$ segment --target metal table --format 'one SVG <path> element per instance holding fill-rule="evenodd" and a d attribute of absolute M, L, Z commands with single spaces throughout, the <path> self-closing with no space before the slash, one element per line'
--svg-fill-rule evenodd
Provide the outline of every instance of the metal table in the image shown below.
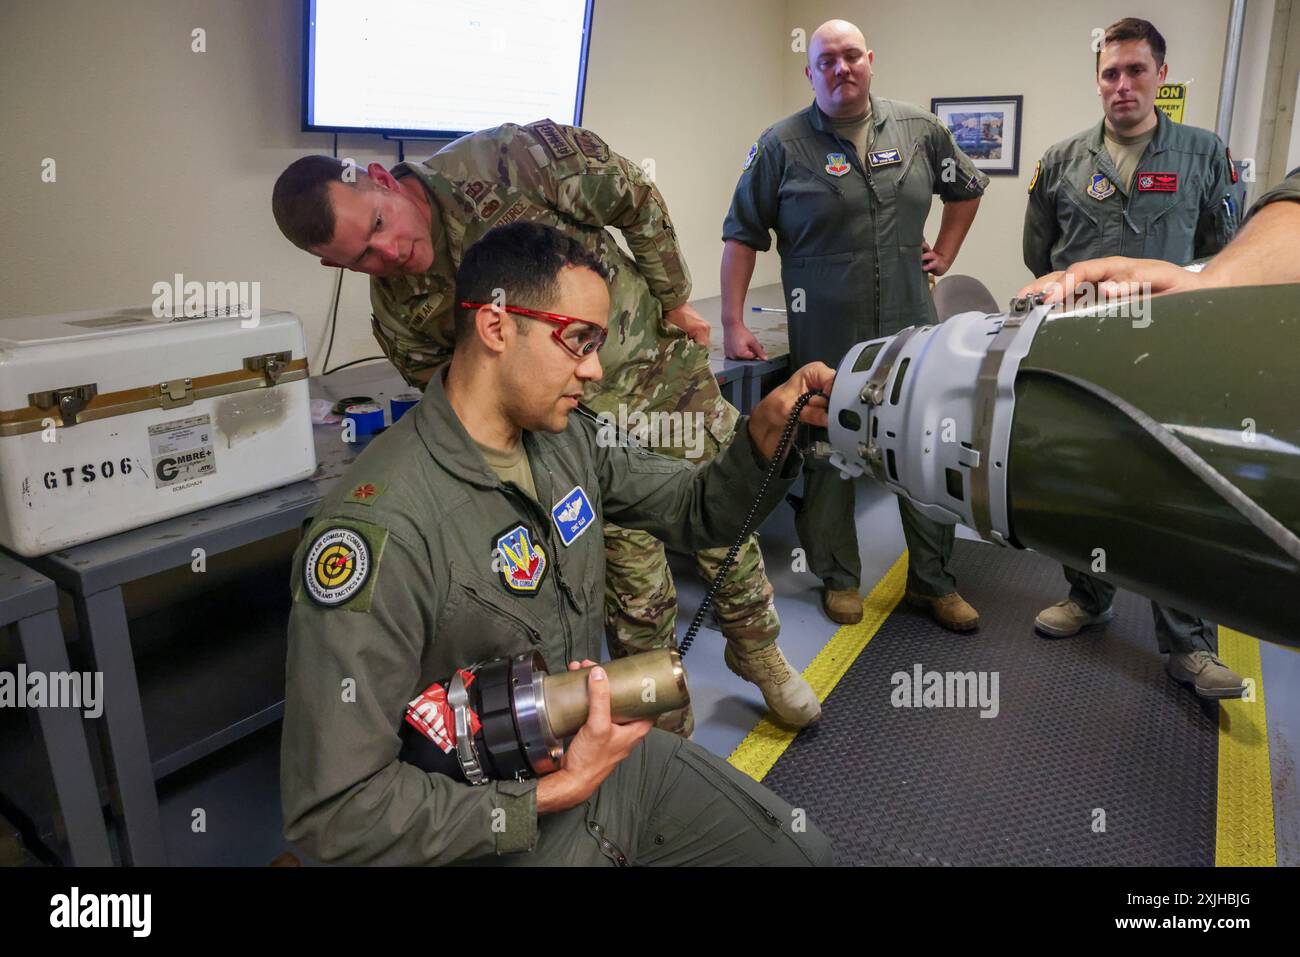
<path fill-rule="evenodd" d="M 115 785 L 115 812 L 121 826 L 123 863 L 157 866 L 166 862 L 155 779 L 268 725 L 282 716 L 283 700 L 205 736 L 162 765 L 151 760 L 136 669 L 122 594 L 123 584 L 192 562 L 193 550 L 201 547 L 209 558 L 302 527 L 315 507 L 363 446 L 344 444 L 338 424 L 314 427 L 318 467 L 310 479 L 26 561 L 72 595 L 80 628 L 95 669 L 104 675 L 104 742 Z M 361 393 L 371 395 L 387 407 L 387 396 L 410 389 L 393 368 L 381 360 L 332 374 L 328 381 L 310 379 L 311 397 L 336 399 Z"/>
<path fill-rule="evenodd" d="M 62 816 L 72 862 L 77 865 L 110 866 L 113 862 L 81 713 L 74 708 L 42 707 L 33 709 L 33 729 L 45 749 L 55 788 L 55 800 Z M 29 670 L 50 674 L 71 672 L 69 659 L 57 613 L 58 597 L 55 582 L 0 552 L 0 628 L 13 624 L 21 654 Z"/>
<path fill-rule="evenodd" d="M 783 378 L 789 374 L 789 351 L 786 314 L 782 313 L 757 313 L 750 311 L 753 306 L 785 309 L 782 286 L 774 284 L 751 289 L 745 303 L 744 322 L 768 354 L 768 360 L 744 360 L 730 359 L 725 356 L 721 320 L 721 297 L 712 297 L 691 303 L 712 326 L 710 345 L 710 365 L 726 399 L 743 413 L 748 414 L 762 397 L 764 386 L 772 376 Z"/>

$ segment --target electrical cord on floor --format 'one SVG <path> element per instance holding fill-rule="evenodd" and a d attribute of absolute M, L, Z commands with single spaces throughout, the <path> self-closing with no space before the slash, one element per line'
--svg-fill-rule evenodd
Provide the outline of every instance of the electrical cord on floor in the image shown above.
<path fill-rule="evenodd" d="M 723 580 L 733 564 L 740 549 L 749 535 L 757 511 L 774 476 L 780 468 L 799 421 L 799 417 L 803 409 L 812 398 L 826 394 L 818 390 L 811 390 L 804 393 L 797 399 L 756 495 L 745 518 L 740 534 L 728 551 L 716 575 L 712 581 L 688 629 L 679 646 L 679 654 L 684 658 L 691 646 Z"/>

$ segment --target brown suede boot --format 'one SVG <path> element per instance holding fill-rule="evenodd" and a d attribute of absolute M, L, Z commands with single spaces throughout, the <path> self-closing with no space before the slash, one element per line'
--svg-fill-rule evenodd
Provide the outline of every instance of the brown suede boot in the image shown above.
<path fill-rule="evenodd" d="M 856 589 L 833 590 L 826 588 L 823 593 L 823 608 L 828 617 L 833 621 L 840 624 L 854 624 L 860 622 L 862 618 L 862 601 Z"/>
<path fill-rule="evenodd" d="M 941 596 L 929 596 L 909 591 L 905 594 L 907 602 L 914 607 L 927 612 L 942 627 L 955 632 L 968 632 L 976 630 L 979 624 L 979 613 L 956 592 Z"/>

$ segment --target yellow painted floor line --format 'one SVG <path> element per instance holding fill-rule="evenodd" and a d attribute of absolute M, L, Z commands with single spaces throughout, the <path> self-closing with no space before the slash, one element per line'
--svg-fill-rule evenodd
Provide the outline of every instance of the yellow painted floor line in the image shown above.
<path fill-rule="evenodd" d="M 1222 626 L 1219 630 L 1220 656 L 1227 665 L 1254 685 L 1253 700 L 1244 699 L 1219 702 L 1218 794 L 1216 836 L 1216 866 L 1276 866 L 1275 832 L 1267 720 L 1258 640 Z"/>
<path fill-rule="evenodd" d="M 907 554 L 905 550 L 863 601 L 863 618 L 858 624 L 841 626 L 802 674 L 823 703 L 903 597 L 906 582 Z M 728 757 L 731 764 L 757 781 L 761 781 L 795 738 L 798 732 L 778 725 L 765 715 Z"/>

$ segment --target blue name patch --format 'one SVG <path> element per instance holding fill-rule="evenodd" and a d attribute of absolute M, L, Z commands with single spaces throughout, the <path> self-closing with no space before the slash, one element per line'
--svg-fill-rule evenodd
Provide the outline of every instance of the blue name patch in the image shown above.
<path fill-rule="evenodd" d="M 576 486 L 552 508 L 551 514 L 564 546 L 568 547 L 590 527 L 595 523 L 595 512 L 582 486 Z"/>
<path fill-rule="evenodd" d="M 869 162 L 872 167 L 895 164 L 902 161 L 901 151 L 898 149 L 887 149 L 869 152 Z"/>

